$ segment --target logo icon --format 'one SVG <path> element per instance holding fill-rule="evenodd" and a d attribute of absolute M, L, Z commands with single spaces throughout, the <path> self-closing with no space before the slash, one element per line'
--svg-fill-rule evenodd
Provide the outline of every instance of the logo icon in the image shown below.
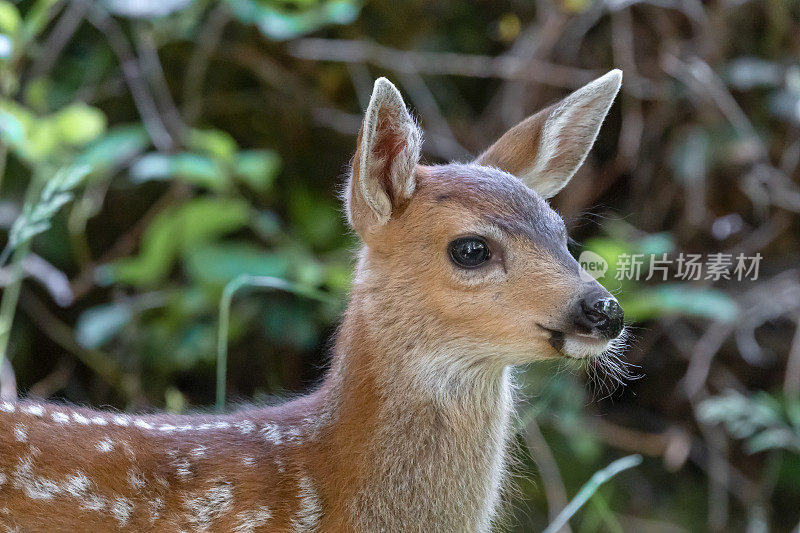
<path fill-rule="evenodd" d="M 598 280 L 604 277 L 608 269 L 608 263 L 603 257 L 596 253 L 585 249 L 579 256 L 578 261 L 581 268 L 580 276 L 582 280 L 587 281 Z"/>

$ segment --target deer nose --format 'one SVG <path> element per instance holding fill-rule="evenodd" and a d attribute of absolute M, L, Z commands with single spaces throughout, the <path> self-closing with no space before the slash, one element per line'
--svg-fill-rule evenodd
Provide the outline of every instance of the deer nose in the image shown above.
<path fill-rule="evenodd" d="M 618 336 L 622 330 L 624 325 L 624 311 L 615 298 L 606 295 L 599 297 L 592 297 L 586 298 L 581 301 L 581 311 L 578 325 L 597 331 L 605 337 L 610 339 Z"/>

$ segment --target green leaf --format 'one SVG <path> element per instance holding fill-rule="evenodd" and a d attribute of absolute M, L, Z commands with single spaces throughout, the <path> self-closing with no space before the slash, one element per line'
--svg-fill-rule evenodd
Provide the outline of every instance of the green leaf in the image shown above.
<path fill-rule="evenodd" d="M 164 279 L 171 269 L 176 258 L 185 251 L 215 239 L 225 234 L 242 228 L 248 223 L 250 216 L 249 207 L 245 201 L 211 198 L 196 198 L 179 207 L 166 210 L 156 217 L 147 229 L 143 237 L 140 254 L 134 257 L 122 259 L 100 271 L 102 284 L 117 282 L 140 286 L 157 283 Z"/>
<path fill-rule="evenodd" d="M 194 151 L 204 153 L 227 162 L 232 161 L 238 149 L 238 147 L 231 135 L 223 131 L 210 129 L 206 130 L 192 129 L 190 132 L 187 144 L 189 148 Z"/>
<path fill-rule="evenodd" d="M 38 35 L 47 24 L 49 20 L 49 10 L 56 4 L 58 0 L 37 0 L 26 12 L 21 30 L 24 40 L 28 41 Z"/>
<path fill-rule="evenodd" d="M 139 0 L 135 1 L 127 0 L 102 0 L 102 4 L 111 12 L 119 16 L 135 18 L 144 18 L 163 17 L 184 9 L 193 3 L 193 0 Z"/>
<path fill-rule="evenodd" d="M 40 196 L 35 203 L 25 205 L 20 216 L 15 220 L 9 233 L 7 250 L 11 250 L 50 228 L 50 221 L 60 208 L 73 198 L 72 191 L 81 184 L 90 171 L 89 166 L 71 166 L 61 168 L 45 186 Z"/>
<path fill-rule="evenodd" d="M 642 253 L 648 256 L 653 255 L 667 253 L 673 251 L 675 248 L 675 242 L 673 236 L 665 231 L 660 233 L 649 234 L 639 239 L 634 245 L 637 253 Z"/>
<path fill-rule="evenodd" d="M 186 253 L 185 260 L 186 268 L 190 276 L 197 281 L 208 284 L 223 285 L 243 274 L 258 276 L 266 276 L 285 277 L 289 270 L 289 261 L 281 255 L 267 252 L 253 246 L 243 243 L 216 243 L 194 248 Z"/>
<path fill-rule="evenodd" d="M 240 229 L 246 226 L 250 219 L 250 208 L 247 202 L 241 200 L 214 198 L 197 198 L 184 205 L 176 215 L 182 226 L 181 242 L 184 249 L 208 242 L 221 236 Z"/>
<path fill-rule="evenodd" d="M 13 35 L 18 31 L 21 21 L 20 13 L 16 7 L 10 2 L 4 0 L 0 2 L 0 32 Z"/>
<path fill-rule="evenodd" d="M 178 223 L 172 217 L 175 210 L 166 210 L 150 224 L 144 234 L 139 255 L 134 257 L 121 259 L 111 265 L 101 268 L 98 274 L 98 284 L 109 285 L 116 282 L 132 285 L 144 285 L 157 282 L 165 278 L 171 267 L 178 252 Z"/>
<path fill-rule="evenodd" d="M 280 158 L 276 152 L 269 150 L 252 150 L 248 151 L 242 151 L 237 154 L 234 172 L 237 178 L 244 182 L 254 190 L 263 193 L 270 190 L 280 169 L 281 163 Z"/>
<path fill-rule="evenodd" d="M 641 289 L 632 294 L 626 295 L 621 302 L 626 314 L 626 318 L 636 321 L 650 320 L 665 315 L 693 316 L 707 318 L 726 323 L 733 323 L 739 317 L 739 306 L 729 295 L 717 290 L 682 286 L 678 284 L 666 284 L 657 287 Z"/>
<path fill-rule="evenodd" d="M 13 52 L 13 43 L 11 39 L 7 35 L 0 33 L 0 59 L 6 59 L 10 58 Z"/>
<path fill-rule="evenodd" d="M 68 106 L 56 113 L 52 118 L 55 127 L 60 141 L 67 145 L 82 146 L 97 138 L 106 129 L 106 118 L 103 112 L 96 108 L 79 103 Z"/>
<path fill-rule="evenodd" d="M 226 188 L 229 184 L 228 174 L 218 162 L 202 155 L 184 152 L 179 154 L 171 155 L 156 153 L 145 154 L 131 168 L 131 176 L 134 181 L 139 183 L 148 181 L 178 179 L 190 184 L 218 191 Z"/>
<path fill-rule="evenodd" d="M 347 0 L 337 0 L 320 3 L 310 3 L 306 6 L 299 6 L 299 10 L 290 12 L 283 10 L 277 5 L 256 0 L 227 0 L 235 16 L 243 22 L 255 24 L 266 37 L 276 40 L 285 40 L 314 31 L 327 24 L 349 24 L 355 20 L 359 12 L 361 3 Z"/>
<path fill-rule="evenodd" d="M 766 450 L 779 448 L 800 450 L 800 437 L 786 428 L 771 428 L 763 431 L 748 439 L 747 444 L 747 448 L 750 453 L 758 453 Z"/>
<path fill-rule="evenodd" d="M 4 144 L 17 148 L 22 146 L 26 138 L 25 125 L 19 118 L 12 113 L 0 108 L 0 140 Z"/>
<path fill-rule="evenodd" d="M 29 151 L 31 141 L 29 137 L 29 133 L 36 119 L 35 115 L 25 108 L 13 100 L 0 99 L 0 133 L 3 141 L 19 152 Z"/>
<path fill-rule="evenodd" d="M 133 314 L 131 306 L 125 303 L 112 303 L 96 306 L 85 310 L 78 318 L 75 329 L 77 342 L 84 347 L 90 349 L 97 349 L 116 336 L 131 319 Z"/>
<path fill-rule="evenodd" d="M 91 165 L 93 173 L 106 173 L 111 171 L 116 167 L 132 159 L 150 145 L 150 139 L 144 127 L 137 124 L 112 128 L 107 134 L 91 143 L 76 159 L 78 163 Z"/>

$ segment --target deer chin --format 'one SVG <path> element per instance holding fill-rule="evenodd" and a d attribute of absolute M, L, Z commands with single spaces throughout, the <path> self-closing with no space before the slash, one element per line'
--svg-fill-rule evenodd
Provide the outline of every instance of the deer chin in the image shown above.
<path fill-rule="evenodd" d="M 563 346 L 561 350 L 566 356 L 575 359 L 587 359 L 599 356 L 608 350 L 611 342 L 609 339 L 599 338 L 583 335 L 569 335 L 564 338 Z"/>
<path fill-rule="evenodd" d="M 540 325 L 540 327 L 549 333 L 548 343 L 561 355 L 573 359 L 588 359 L 602 355 L 605 352 L 610 348 L 611 340 L 577 333 L 565 333 L 561 331 L 551 329 Z"/>

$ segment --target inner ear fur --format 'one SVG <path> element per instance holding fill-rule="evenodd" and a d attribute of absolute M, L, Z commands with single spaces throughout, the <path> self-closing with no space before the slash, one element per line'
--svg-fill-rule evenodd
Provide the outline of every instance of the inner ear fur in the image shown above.
<path fill-rule="evenodd" d="M 558 103 L 543 110 L 526 119 L 512 128 L 476 159 L 476 163 L 499 168 L 518 177 L 541 196 L 548 198 L 560 191 L 569 181 L 584 161 L 596 139 L 603 121 L 621 85 L 622 75 L 621 70 L 613 70 L 574 92 Z"/>
<path fill-rule="evenodd" d="M 352 171 L 347 185 L 346 196 L 348 221 L 363 238 L 372 230 L 387 223 L 394 209 L 410 198 L 415 188 L 414 169 L 419 161 L 422 138 L 421 131 L 409 113 L 398 90 L 385 78 L 379 78 L 375 83 L 369 105 L 359 133 L 356 152 L 352 164 Z"/>

